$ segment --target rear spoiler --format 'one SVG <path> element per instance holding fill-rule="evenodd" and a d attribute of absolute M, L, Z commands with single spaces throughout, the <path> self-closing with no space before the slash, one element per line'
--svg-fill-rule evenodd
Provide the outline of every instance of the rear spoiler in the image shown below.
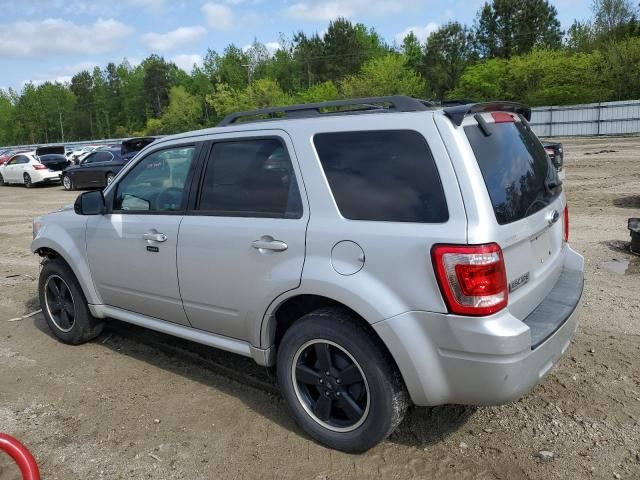
<path fill-rule="evenodd" d="M 516 102 L 498 101 L 497 102 L 475 103 L 468 103 L 445 107 L 443 110 L 444 112 L 456 126 L 460 126 L 467 115 L 485 112 L 500 111 L 509 112 L 522 115 L 529 122 L 531 118 L 531 109 L 527 106 Z"/>

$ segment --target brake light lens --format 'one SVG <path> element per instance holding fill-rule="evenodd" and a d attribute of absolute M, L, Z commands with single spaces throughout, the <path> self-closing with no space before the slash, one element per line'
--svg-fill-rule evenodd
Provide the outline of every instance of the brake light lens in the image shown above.
<path fill-rule="evenodd" d="M 492 112 L 491 115 L 494 121 L 494 123 L 515 123 L 515 119 L 514 118 L 511 114 L 504 112 Z"/>
<path fill-rule="evenodd" d="M 569 216 L 568 205 L 566 205 L 563 214 L 563 234 L 564 242 L 568 243 L 569 237 Z"/>
<path fill-rule="evenodd" d="M 505 266 L 502 251 L 499 245 L 492 243 L 490 244 L 473 246 L 451 245 L 435 245 L 432 249 L 432 259 L 438 283 L 450 313 L 471 316 L 481 316 L 490 315 L 501 310 L 508 305 L 508 290 Z"/>
<path fill-rule="evenodd" d="M 33 167 L 36 170 L 43 170 L 48 169 L 48 167 L 42 164 L 34 164 Z"/>

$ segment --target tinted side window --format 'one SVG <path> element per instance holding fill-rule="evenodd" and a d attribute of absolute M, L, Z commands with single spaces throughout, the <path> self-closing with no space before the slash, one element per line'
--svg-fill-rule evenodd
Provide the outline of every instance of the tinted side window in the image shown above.
<path fill-rule="evenodd" d="M 217 143 L 213 146 L 203 178 L 198 209 L 215 215 L 278 218 L 300 218 L 302 214 L 302 204 L 291 161 L 285 146 L 278 139 L 258 139 Z"/>
<path fill-rule="evenodd" d="M 104 162 L 109 161 L 113 159 L 113 155 L 110 152 L 106 151 L 100 151 L 95 153 L 92 157 L 92 161 L 93 163 L 98 162 Z"/>
<path fill-rule="evenodd" d="M 317 134 L 314 138 L 314 144 L 337 205 L 342 215 L 347 219 L 399 222 L 434 223 L 446 222 L 449 216 L 441 181 L 432 155 L 424 137 L 416 131 L 383 131 L 343 132 Z"/>
<path fill-rule="evenodd" d="M 16 161 L 16 164 L 25 164 L 29 163 L 29 158 L 23 155 L 21 156 L 19 156 Z"/>
<path fill-rule="evenodd" d="M 189 170 L 191 166 L 196 147 L 186 147 L 164 150 L 152 153 L 144 158 L 135 165 L 118 184 L 114 204 L 114 210 L 133 211 L 180 211 L 185 209 L 187 193 L 185 186 Z"/>

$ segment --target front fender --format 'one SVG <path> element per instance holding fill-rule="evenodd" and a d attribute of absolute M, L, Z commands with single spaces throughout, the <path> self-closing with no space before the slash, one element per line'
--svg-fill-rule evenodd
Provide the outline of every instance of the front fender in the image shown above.
<path fill-rule="evenodd" d="M 59 222 L 51 223 L 45 222 L 31 244 L 31 251 L 35 253 L 42 249 L 52 250 L 67 262 L 74 273 L 82 289 L 89 304 L 101 304 L 102 301 L 93 283 L 86 255 L 85 231 L 86 225 L 86 218 L 81 222 Z M 61 212 L 61 218 L 67 212 Z"/>

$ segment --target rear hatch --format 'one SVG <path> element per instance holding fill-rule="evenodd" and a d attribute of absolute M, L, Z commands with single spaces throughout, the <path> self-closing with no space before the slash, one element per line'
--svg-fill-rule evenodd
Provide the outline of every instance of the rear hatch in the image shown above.
<path fill-rule="evenodd" d="M 59 154 L 48 154 L 46 155 L 40 155 L 38 158 L 42 164 L 49 168 L 49 170 L 56 171 L 61 171 L 65 169 L 70 163 L 67 159 L 65 155 Z"/>
<path fill-rule="evenodd" d="M 139 137 L 128 139 L 123 141 L 121 145 L 121 155 L 124 160 L 130 160 L 137 153 L 156 140 L 156 137 Z"/>
<path fill-rule="evenodd" d="M 507 282 L 509 290 L 509 311 L 518 318 L 523 320 L 548 295 L 560 276 L 564 261 L 563 255 L 565 202 L 561 182 L 541 143 L 522 116 L 508 112 L 483 112 L 467 118 L 463 124 L 464 132 L 473 151 L 489 196 L 493 214 L 498 225 L 490 228 L 492 237 L 502 248 L 507 274 Z"/>
<path fill-rule="evenodd" d="M 66 150 L 64 146 L 61 145 L 57 146 L 43 146 L 37 147 L 35 151 L 35 155 L 39 157 L 43 155 L 48 155 L 53 154 L 64 155 Z"/>

